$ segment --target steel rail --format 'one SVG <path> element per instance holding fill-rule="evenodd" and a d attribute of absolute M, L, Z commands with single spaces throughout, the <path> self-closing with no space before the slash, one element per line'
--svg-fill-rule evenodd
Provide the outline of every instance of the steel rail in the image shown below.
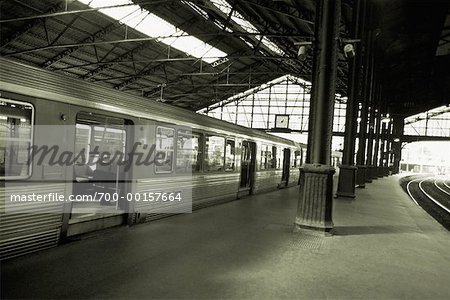
<path fill-rule="evenodd" d="M 425 180 L 429 179 L 428 177 L 427 179 L 423 179 L 419 184 L 419 189 L 431 200 L 437 205 L 449 213 L 450 213 L 450 209 L 441 204 L 441 203 L 432 197 L 432 196 L 425 192 L 425 191 L 422 186 L 422 184 Z"/>
<path fill-rule="evenodd" d="M 434 180 L 434 185 L 440 190 L 444 193 L 450 196 L 450 192 L 447 191 L 441 188 L 437 183 L 437 179 Z M 445 186 L 445 183 L 444 184 Z"/>

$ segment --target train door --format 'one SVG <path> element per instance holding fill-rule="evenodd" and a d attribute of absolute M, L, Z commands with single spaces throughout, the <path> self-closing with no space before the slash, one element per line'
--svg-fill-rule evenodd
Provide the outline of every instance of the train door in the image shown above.
<path fill-rule="evenodd" d="M 126 177 L 128 173 L 125 169 L 126 165 L 124 161 L 127 157 L 127 145 L 133 133 L 129 132 L 128 120 L 89 113 L 79 112 L 76 119 L 75 144 L 75 153 L 84 153 L 74 166 L 73 177 L 73 196 L 79 200 L 71 202 L 72 206 L 68 223 L 67 236 L 75 235 L 91 231 L 123 224 L 125 220 L 126 201 L 122 200 L 128 189 Z"/>
<path fill-rule="evenodd" d="M 241 167 L 240 186 L 239 190 L 247 190 L 251 193 L 253 186 L 254 180 L 256 152 L 256 143 L 248 141 L 242 141 Z"/>
<path fill-rule="evenodd" d="M 281 183 L 282 185 L 280 186 L 287 186 L 288 184 L 290 168 L 290 157 L 291 153 L 290 149 L 286 148 L 282 151 L 284 151 L 283 159 L 282 176 Z"/>

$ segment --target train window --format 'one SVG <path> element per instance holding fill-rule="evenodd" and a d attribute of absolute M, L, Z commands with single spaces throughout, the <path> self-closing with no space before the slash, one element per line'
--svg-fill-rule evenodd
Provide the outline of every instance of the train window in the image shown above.
<path fill-rule="evenodd" d="M 281 147 L 278 147 L 278 150 L 277 150 L 279 154 L 277 160 L 277 168 L 280 169 L 282 168 L 282 163 L 284 159 L 284 153 Z"/>
<path fill-rule="evenodd" d="M 32 105 L 5 99 L 0 99 L 0 179 L 5 180 L 26 178 L 31 175 L 31 164 L 29 164 L 30 150 L 32 144 L 33 130 L 33 124 L 34 110 Z"/>
<path fill-rule="evenodd" d="M 73 167 L 73 178 L 72 193 L 75 195 L 86 195 L 98 192 L 111 195 L 111 193 L 118 194 L 122 199 L 126 188 L 125 181 L 125 171 L 122 163 L 126 158 L 127 129 L 126 125 L 128 121 L 123 119 L 89 112 L 79 112 L 76 117 L 75 132 L 75 150 L 77 154 L 84 153 L 85 157 L 79 157 L 77 162 Z M 119 202 L 90 202 L 76 201 L 72 202 L 70 218 L 74 220 L 83 220 L 83 216 L 87 213 L 103 210 L 103 206 L 111 206 L 110 209 L 120 210 Z"/>
<path fill-rule="evenodd" d="M 172 172 L 173 166 L 174 141 L 174 129 L 162 127 L 157 127 L 156 141 L 155 164 L 155 173 L 168 173 Z"/>
<path fill-rule="evenodd" d="M 261 157 L 260 168 L 261 170 L 266 169 L 266 157 L 267 145 L 262 144 L 261 149 Z"/>
<path fill-rule="evenodd" d="M 205 161 L 204 170 L 208 172 L 218 171 L 222 171 L 224 166 L 224 158 L 225 140 L 223 137 L 217 136 L 207 135 L 205 142 Z"/>
<path fill-rule="evenodd" d="M 126 131 L 122 128 L 107 127 L 106 125 L 104 126 L 93 126 L 93 148 L 98 147 L 100 152 L 107 151 L 111 153 L 116 153 L 116 151 L 121 153 L 125 153 Z"/>
<path fill-rule="evenodd" d="M 234 171 L 235 169 L 235 141 L 233 140 L 228 140 L 228 138 L 226 142 L 225 155 L 225 171 Z"/>
<path fill-rule="evenodd" d="M 75 149 L 75 153 L 84 153 L 86 157 L 79 157 L 79 161 L 77 161 L 77 164 L 82 164 L 84 160 L 85 163 L 89 160 L 90 144 L 92 131 L 91 126 L 84 124 L 76 124 L 76 132 Z M 82 150 L 85 149 L 85 151 Z"/>
<path fill-rule="evenodd" d="M 279 167 L 279 165 L 278 150 L 276 146 L 272 146 L 272 158 L 271 162 L 270 167 L 271 168 L 275 169 Z"/>
<path fill-rule="evenodd" d="M 299 168 L 301 165 L 301 151 L 298 150 L 294 152 L 294 163 L 293 167 Z"/>
<path fill-rule="evenodd" d="M 92 180 L 98 180 L 103 177 L 112 178 L 116 178 L 118 173 L 120 172 L 118 163 L 122 162 L 125 158 L 126 134 L 125 121 L 121 119 L 84 112 L 77 113 L 76 124 L 75 149 L 75 153 L 85 153 L 86 157 L 80 157 L 74 168 L 75 181 L 80 182 L 84 182 Z M 103 162 L 99 161 L 101 153 Z"/>
<path fill-rule="evenodd" d="M 177 139 L 177 146 L 176 169 L 176 173 L 181 173 L 200 172 L 201 168 L 201 148 L 202 142 L 201 135 L 190 131 L 178 130 Z"/>
<path fill-rule="evenodd" d="M 290 150 L 290 154 L 291 152 L 290 159 L 290 168 L 294 168 L 295 166 L 295 150 L 291 149 Z"/>
<path fill-rule="evenodd" d="M 261 153 L 261 170 L 267 169 L 271 168 L 273 163 L 272 158 L 272 147 L 263 144 L 262 146 Z"/>
<path fill-rule="evenodd" d="M 302 165 L 306 163 L 307 151 L 307 149 L 305 148 L 303 149 L 302 149 L 301 164 Z"/>

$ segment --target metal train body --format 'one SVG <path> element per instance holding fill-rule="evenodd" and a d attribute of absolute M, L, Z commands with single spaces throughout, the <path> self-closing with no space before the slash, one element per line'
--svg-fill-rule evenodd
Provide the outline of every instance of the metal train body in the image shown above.
<path fill-rule="evenodd" d="M 122 190 L 128 193 L 137 193 L 161 190 L 173 190 L 185 185 L 192 189 L 192 208 L 196 209 L 222 202 L 234 200 L 247 194 L 257 193 L 299 184 L 299 167 L 303 160 L 306 146 L 255 130 L 238 126 L 172 106 L 147 100 L 143 98 L 44 70 L 35 68 L 0 58 L 0 96 L 4 110 L 20 107 L 29 109 L 31 129 L 36 125 L 50 125 L 91 126 L 88 119 L 91 115 L 93 124 L 106 117 L 116 123 L 132 125 L 136 128 L 147 125 L 171 129 L 175 126 L 184 126 L 192 129 L 201 143 L 201 149 L 205 149 L 205 139 L 214 136 L 223 139 L 226 147 L 233 147 L 234 164 L 232 169 L 220 168 L 206 172 L 203 154 L 199 153 L 199 170 L 190 174 L 177 173 L 177 150 L 176 141 L 179 131 L 174 131 L 174 149 L 172 159 L 172 171 L 158 174 L 154 167 L 136 166 L 126 172 L 118 171 L 128 179 Z M 46 213 L 5 213 L 6 194 L 5 189 L 6 182 L 10 192 L 25 193 L 61 193 L 67 195 L 73 193 L 77 182 L 74 168 L 32 163 L 32 167 L 26 179 L 4 178 L 0 180 L 0 250 L 2 259 L 12 257 L 55 246 L 64 241 L 66 237 L 121 224 L 132 224 L 149 221 L 167 215 L 151 213 L 145 203 L 131 203 L 131 212 L 125 213 L 119 209 L 113 214 L 89 214 L 77 219 L 67 212 L 67 203 L 45 203 Z M 63 133 L 50 134 L 43 132 L 33 132 L 33 143 L 39 145 L 41 140 L 53 142 L 68 150 L 75 150 L 73 131 Z M 144 139 L 155 142 L 157 133 L 146 130 L 135 130 L 125 136 L 126 147 Z M 265 150 L 277 151 L 276 160 L 269 168 Z M 339 163 L 339 155 L 334 154 L 333 163 Z"/>

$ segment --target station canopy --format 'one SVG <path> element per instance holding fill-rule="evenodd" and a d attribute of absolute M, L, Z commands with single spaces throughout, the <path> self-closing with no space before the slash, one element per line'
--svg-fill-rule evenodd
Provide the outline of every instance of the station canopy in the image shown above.
<path fill-rule="evenodd" d="M 203 109 L 241 94 L 288 74 L 311 82 L 312 64 L 312 50 L 308 49 L 306 60 L 300 60 L 297 55 L 300 43 L 313 41 L 315 0 L 68 0 L 0 0 L 0 56 L 130 93 L 144 96 L 151 101 L 160 101 L 195 111 Z M 376 33 L 377 69 L 382 73 L 383 93 L 389 96 L 388 102 L 393 112 L 409 115 L 448 103 L 450 97 L 449 0 L 368 0 L 375 15 L 369 28 Z M 352 38 L 350 25 L 355 0 L 342 0 L 342 19 L 340 31 L 337 89 L 338 94 L 346 96 L 348 63 L 342 52 L 342 42 Z"/>
<path fill-rule="evenodd" d="M 411 135 L 424 136 L 435 136 L 447 138 L 450 142 L 450 104 L 442 106 L 405 118 L 405 134 Z"/>

